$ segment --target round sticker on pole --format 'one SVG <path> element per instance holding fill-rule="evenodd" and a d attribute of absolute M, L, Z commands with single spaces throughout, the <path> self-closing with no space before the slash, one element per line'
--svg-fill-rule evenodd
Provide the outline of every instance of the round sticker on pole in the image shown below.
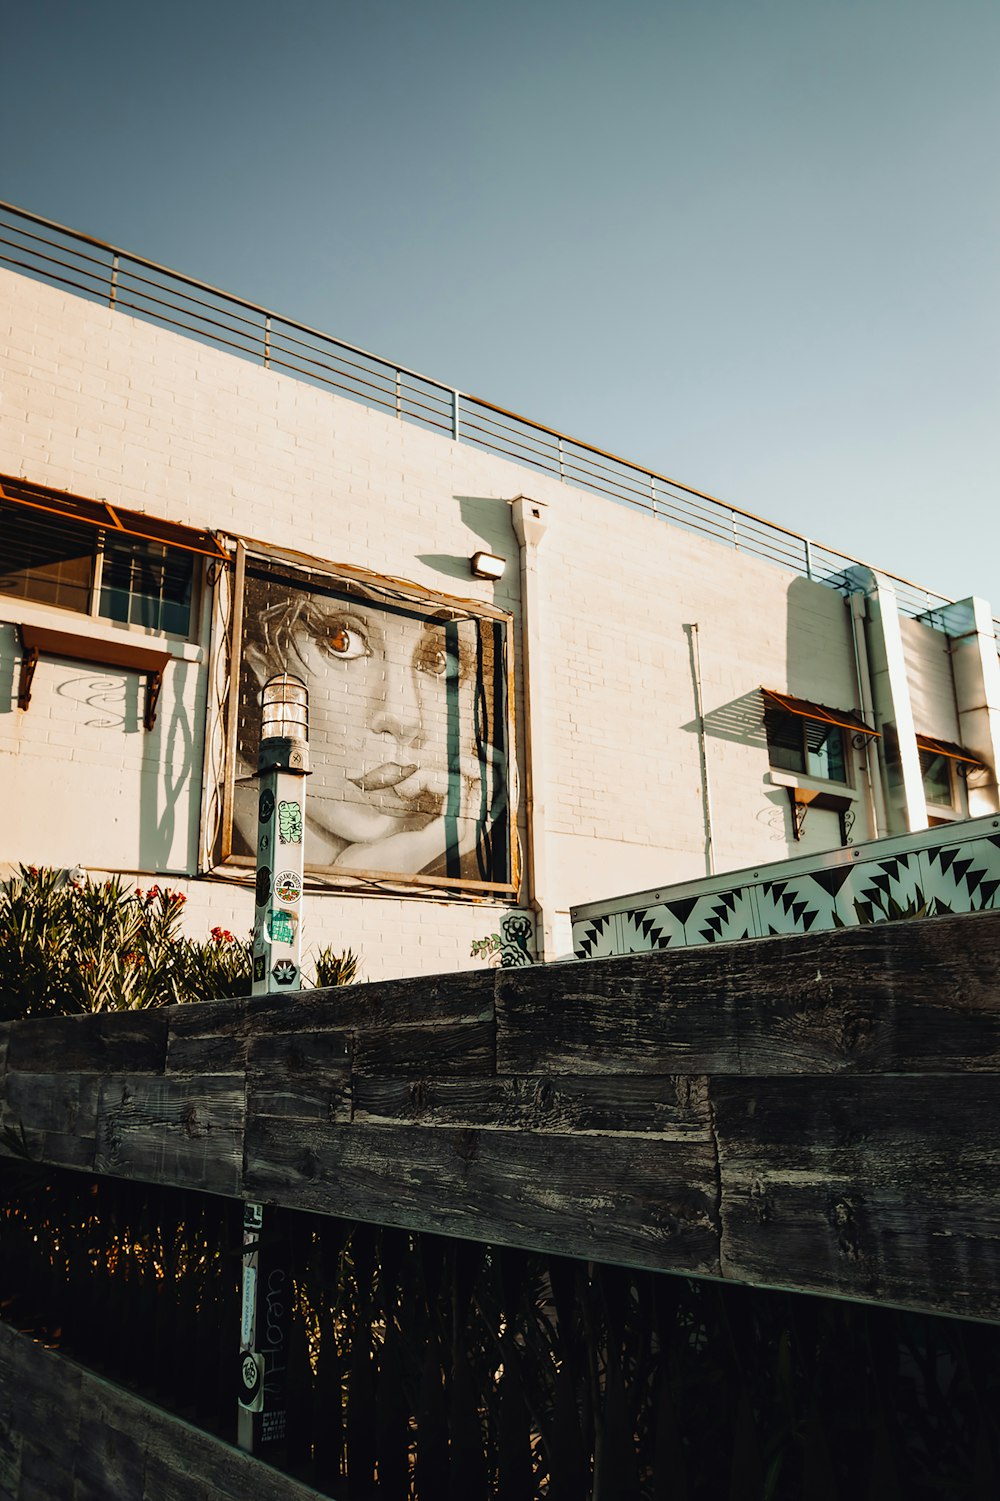
<path fill-rule="evenodd" d="M 295 871 L 284 871 L 275 876 L 274 891 L 278 899 L 289 904 L 295 904 L 301 896 L 302 886 L 301 879 Z"/>
<path fill-rule="evenodd" d="M 263 1411 L 263 1355 L 244 1349 L 240 1354 L 239 1405 L 250 1411 Z"/>

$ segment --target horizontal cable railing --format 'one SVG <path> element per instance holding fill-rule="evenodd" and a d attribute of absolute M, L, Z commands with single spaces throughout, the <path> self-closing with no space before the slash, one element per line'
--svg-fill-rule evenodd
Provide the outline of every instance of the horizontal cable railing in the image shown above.
<path fill-rule="evenodd" d="M 648 513 L 667 522 L 843 591 L 850 589 L 849 570 L 865 563 L 654 471 L 409 370 L 314 329 L 113 246 L 0 201 L 0 264 L 248 359 L 551 476 L 567 484 Z M 894 574 L 879 570 L 895 587 L 901 611 L 915 618 L 949 605 L 950 599 Z"/>

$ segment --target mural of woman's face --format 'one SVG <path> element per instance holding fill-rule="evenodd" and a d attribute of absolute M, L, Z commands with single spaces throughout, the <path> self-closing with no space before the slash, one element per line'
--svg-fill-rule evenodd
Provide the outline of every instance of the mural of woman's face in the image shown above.
<path fill-rule="evenodd" d="M 266 567 L 248 569 L 243 602 L 241 672 L 238 709 L 238 765 L 232 796 L 234 852 L 239 858 L 256 848 L 256 789 L 252 778 L 260 727 L 260 688 L 268 678 L 285 670 L 304 679 L 309 692 L 309 747 L 311 774 L 306 785 L 306 864 L 343 874 L 422 875 L 475 882 L 503 882 L 509 875 L 504 655 L 499 627 L 442 598 L 438 606 L 367 592 L 363 586 L 336 587 L 288 578 Z"/>
<path fill-rule="evenodd" d="M 448 811 L 455 817 L 467 816 L 468 784 L 480 778 L 474 726 L 475 649 L 462 638 L 459 625 L 351 600 L 323 598 L 314 600 L 291 628 L 291 648 L 305 672 L 310 694 L 311 775 L 307 796 L 308 819 L 314 833 L 312 861 L 335 858 L 335 842 L 372 844 L 408 830 L 419 830 Z M 318 849 L 316 836 L 327 841 L 327 850 Z"/>

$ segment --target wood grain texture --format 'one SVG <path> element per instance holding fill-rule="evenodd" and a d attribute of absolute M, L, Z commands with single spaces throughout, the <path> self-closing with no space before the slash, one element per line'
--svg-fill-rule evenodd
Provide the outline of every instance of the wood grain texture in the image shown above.
<path fill-rule="evenodd" d="M 21 1123 L 37 1160 L 394 1225 L 574 1255 L 1000 1318 L 1000 1228 L 994 1208 L 1000 1112 L 1000 912 L 572 964 L 435 977 L 171 1008 L 165 1012 L 12 1024 L 0 1090 L 0 1125 Z M 124 1057 L 149 1066 L 119 1068 Z"/>
<path fill-rule="evenodd" d="M 494 1012 L 495 971 L 485 970 L 305 991 L 287 998 L 255 997 L 245 1003 L 249 1019 L 272 1030 L 289 1031 L 335 1028 L 376 1028 L 444 1026 L 492 1019 Z"/>
<path fill-rule="evenodd" d="M 74 1072 L 45 1074 L 9 1070 L 5 1078 L 0 1103 L 0 1155 L 19 1157 L 26 1154 L 34 1160 L 72 1168 L 92 1168 L 94 1159 L 97 1131 L 97 1103 L 102 1080 L 100 1075 Z"/>
<path fill-rule="evenodd" d="M 719 1275 L 714 1149 L 698 1140 L 664 1141 L 633 1136 L 576 1135 L 550 1139 L 517 1130 L 445 1130 L 415 1126 L 316 1126 L 257 1117 L 248 1130 L 245 1188 L 248 1196 L 397 1226 L 646 1267 Z"/>
<path fill-rule="evenodd" d="M 71 1360 L 0 1323 L 0 1501 L 320 1501 L 318 1492 L 74 1364 Z"/>
<path fill-rule="evenodd" d="M 990 912 L 629 956 L 497 973 L 498 1071 L 580 1073 L 586 1071 L 735 1074 L 921 1071 L 1000 1072 L 1000 913 Z"/>
<path fill-rule="evenodd" d="M 719 1147 L 723 1270 L 732 1280 L 772 1284 L 995 1320 L 1000 1318 L 1000 1199 L 996 1193 L 1000 1164 L 1000 1079 L 925 1075 L 920 1077 L 714 1080 L 710 1091 Z"/>
<path fill-rule="evenodd" d="M 490 1020 L 457 1021 L 446 1026 L 434 1024 L 399 1027 L 359 1027 L 355 1035 L 354 1068 L 358 1075 L 389 1072 L 408 1077 L 461 1075 L 482 1076 L 495 1074 L 496 1062 L 495 1023 Z"/>
<path fill-rule="evenodd" d="M 676 953 L 661 953 L 497 972 L 497 1069 L 503 1074 L 671 1074 L 739 1071 L 735 1010 L 726 992 L 706 985 L 702 967 L 692 977 Z"/>
<path fill-rule="evenodd" d="M 672 1139 L 710 1140 L 710 1121 L 706 1078 L 694 1075 L 668 1077 L 618 1076 L 504 1076 L 482 1079 L 433 1078 L 414 1080 L 393 1076 L 357 1077 L 354 1082 L 354 1123 L 410 1123 L 451 1128 L 514 1129 L 560 1136 L 580 1132 L 612 1134 L 636 1133 Z"/>
<path fill-rule="evenodd" d="M 249 1115 L 277 1116 L 316 1121 L 345 1123 L 351 1120 L 352 1033 L 332 1029 L 326 1032 L 308 1032 L 275 1035 L 266 1033 L 252 1039 L 248 1052 L 247 1094 Z"/>
<path fill-rule="evenodd" d="M 230 1076 L 158 1078 L 134 1075 L 107 1079 L 102 1084 L 98 1104 L 98 1139 L 94 1170 L 100 1173 L 194 1188 L 236 1197 L 241 1189 L 245 1096 L 243 1082 Z"/>
<path fill-rule="evenodd" d="M 24 1072 L 158 1072 L 163 1070 L 166 1048 L 167 1010 L 146 1011 L 45 1018 L 28 1018 L 12 1025 L 8 1053 L 8 1068 Z"/>

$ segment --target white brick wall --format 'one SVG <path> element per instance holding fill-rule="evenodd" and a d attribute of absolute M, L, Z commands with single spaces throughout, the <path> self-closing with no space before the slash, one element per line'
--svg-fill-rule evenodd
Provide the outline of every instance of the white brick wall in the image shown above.
<path fill-rule="evenodd" d="M 197 526 L 236 532 L 510 609 L 519 630 L 519 579 L 509 501 L 522 492 L 547 504 L 548 531 L 541 549 L 543 662 L 531 691 L 547 708 L 547 840 L 555 908 L 705 873 L 705 817 L 690 643 L 684 626 L 698 623 L 717 869 L 782 857 L 788 850 L 784 798 L 764 781 L 769 759 L 759 725 L 734 738 L 724 727 L 762 685 L 851 709 L 858 701 L 847 613 L 839 594 L 747 555 L 295 380 L 8 272 L 0 271 L 0 470 Z M 0 787 L 5 809 L 0 859 L 134 871 L 195 871 L 208 664 L 173 663 L 168 671 L 156 730 L 143 732 L 136 676 L 42 661 L 27 715 L 10 706 L 19 653 L 11 625 L 0 625 Z M 369 977 L 457 968 L 469 962 L 469 941 L 495 929 L 501 909 L 496 904 L 322 894 L 309 901 L 312 942 L 362 949 Z M 171 879 L 187 893 L 189 926 L 248 928 L 251 897 L 228 882 Z M 468 577 L 467 558 L 481 546 L 508 557 L 511 566 L 497 586 Z M 515 719 L 523 724 L 524 704 L 519 674 Z"/>

